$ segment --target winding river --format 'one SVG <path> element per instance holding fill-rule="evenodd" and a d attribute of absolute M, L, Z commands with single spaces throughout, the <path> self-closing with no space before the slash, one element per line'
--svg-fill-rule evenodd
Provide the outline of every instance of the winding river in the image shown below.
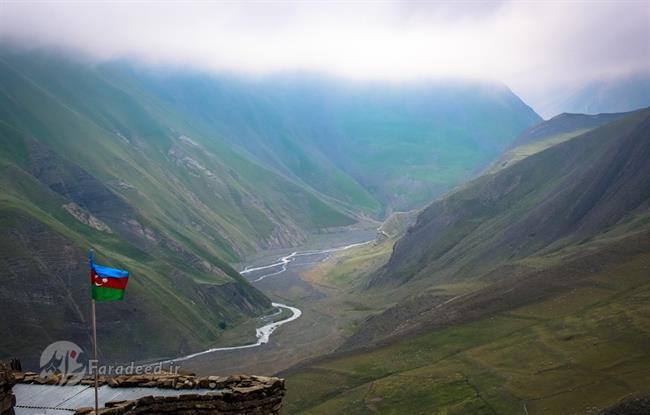
<path fill-rule="evenodd" d="M 221 351 L 227 351 L 252 348 L 268 343 L 271 334 L 279 327 L 300 317 L 302 313 L 300 309 L 279 303 L 272 303 L 272 305 L 280 310 L 286 309 L 292 312 L 291 316 L 285 319 L 267 324 L 261 327 L 256 329 L 256 333 L 257 341 L 246 345 L 225 347 L 221 347 L 213 348 L 171 360 L 171 362 L 179 362 L 191 359 L 203 355 Z"/>
<path fill-rule="evenodd" d="M 164 362 L 178 362 L 185 361 L 200 356 L 221 351 L 228 351 L 253 348 L 261 346 L 269 342 L 271 334 L 279 327 L 297 319 L 302 315 L 302 311 L 298 308 L 283 304 L 273 302 L 272 304 L 277 310 L 276 312 L 263 318 L 267 319 L 281 313 L 284 309 L 290 311 L 292 315 L 284 319 L 266 324 L 256 329 L 257 342 L 239 346 L 217 347 L 177 358 Z M 325 254 L 342 251 L 371 243 L 373 239 L 365 242 L 349 244 L 341 247 L 318 250 L 312 250 L 299 252 L 297 251 L 285 256 L 281 257 L 275 262 L 271 264 L 257 267 L 247 267 L 239 273 L 243 275 L 259 271 L 270 270 L 270 272 L 264 274 L 251 281 L 253 283 L 261 281 L 269 277 L 278 275 L 287 271 L 288 265 L 299 257 L 314 255 Z"/>
<path fill-rule="evenodd" d="M 239 273 L 242 275 L 266 269 L 280 268 L 279 270 L 264 274 L 251 281 L 253 283 L 261 281 L 266 278 L 280 274 L 287 271 L 287 265 L 292 262 L 298 257 L 323 254 L 347 250 L 356 247 L 366 245 L 372 242 L 374 240 L 370 240 L 365 242 L 351 244 L 340 247 L 321 250 L 314 250 L 299 252 L 294 252 L 286 256 L 279 258 L 278 262 L 263 266 L 257 267 L 247 267 Z"/>

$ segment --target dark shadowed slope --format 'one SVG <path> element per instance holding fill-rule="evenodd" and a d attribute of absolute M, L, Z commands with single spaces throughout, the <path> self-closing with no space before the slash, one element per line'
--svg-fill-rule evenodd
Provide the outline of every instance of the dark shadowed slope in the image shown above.
<path fill-rule="evenodd" d="M 342 350 L 367 347 L 430 327 L 438 327 L 486 316 L 543 299 L 571 289 L 580 278 L 611 263 L 623 262 L 647 250 L 650 189 L 650 110 L 643 110 L 550 148 L 496 173 L 482 176 L 434 203 L 422 212 L 416 222 L 396 244 L 389 262 L 367 281 L 370 290 L 397 289 L 401 292 L 412 292 L 412 296 L 363 323 Z M 438 288 L 455 284 L 458 295 L 453 296 Z"/>
<path fill-rule="evenodd" d="M 630 111 L 625 113 L 605 113 L 593 115 L 574 113 L 563 113 L 552 118 L 530 127 L 521 134 L 512 142 L 511 147 L 547 140 L 555 136 L 587 131 L 624 117 L 630 115 Z"/>
<path fill-rule="evenodd" d="M 650 194 L 650 165 L 647 161 L 650 148 L 648 137 L 650 125 L 649 110 L 642 110 L 622 119 L 545 150 L 497 173 L 482 176 L 434 203 L 422 212 L 416 223 L 396 245 L 390 261 L 374 282 L 404 282 L 411 279 L 424 278 L 447 280 L 474 278 L 505 261 L 516 260 L 536 253 L 551 252 L 571 244 L 581 243 L 636 214 L 645 212 Z"/>

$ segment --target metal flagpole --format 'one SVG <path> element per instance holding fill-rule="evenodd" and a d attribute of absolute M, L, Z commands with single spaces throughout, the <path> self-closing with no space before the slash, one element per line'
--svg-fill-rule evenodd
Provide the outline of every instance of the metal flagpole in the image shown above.
<path fill-rule="evenodd" d="M 96 303 L 94 299 L 92 299 L 92 317 L 93 335 L 94 357 L 95 362 L 94 379 L 94 388 L 95 410 L 95 415 L 98 415 L 98 369 L 99 369 L 97 357 L 97 343 L 96 320 L 96 314 L 95 303 Z"/>
<path fill-rule="evenodd" d="M 92 305 L 92 320 L 93 342 L 93 350 L 94 348 L 93 358 L 95 363 L 94 384 L 95 415 L 98 415 L 98 374 L 99 366 L 98 368 L 97 349 L 97 343 L 96 320 L 96 302 L 93 296 L 91 301 Z M 95 283 L 94 280 L 94 254 L 91 248 L 88 253 L 89 255 L 89 261 L 91 269 L 91 291 L 92 293 L 92 288 Z"/>

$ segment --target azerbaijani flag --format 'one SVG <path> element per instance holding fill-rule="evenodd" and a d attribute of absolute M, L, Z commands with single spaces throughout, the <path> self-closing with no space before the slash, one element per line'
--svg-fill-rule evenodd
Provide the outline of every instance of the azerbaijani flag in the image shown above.
<path fill-rule="evenodd" d="M 128 271 L 117 269 L 95 264 L 92 251 L 89 252 L 90 264 L 91 290 L 93 299 L 99 301 L 118 301 L 123 299 L 125 290 L 128 280 L 129 275 Z"/>

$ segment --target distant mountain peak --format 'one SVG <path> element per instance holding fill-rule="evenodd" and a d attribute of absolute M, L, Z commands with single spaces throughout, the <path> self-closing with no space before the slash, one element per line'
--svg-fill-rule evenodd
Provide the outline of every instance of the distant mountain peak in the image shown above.
<path fill-rule="evenodd" d="M 595 115 L 599 114 L 627 112 L 650 106 L 650 72 L 641 72 L 603 79 L 597 79 L 586 83 L 574 90 L 550 100 L 547 104 L 540 106 L 540 113 L 545 114 L 570 113 Z"/>

